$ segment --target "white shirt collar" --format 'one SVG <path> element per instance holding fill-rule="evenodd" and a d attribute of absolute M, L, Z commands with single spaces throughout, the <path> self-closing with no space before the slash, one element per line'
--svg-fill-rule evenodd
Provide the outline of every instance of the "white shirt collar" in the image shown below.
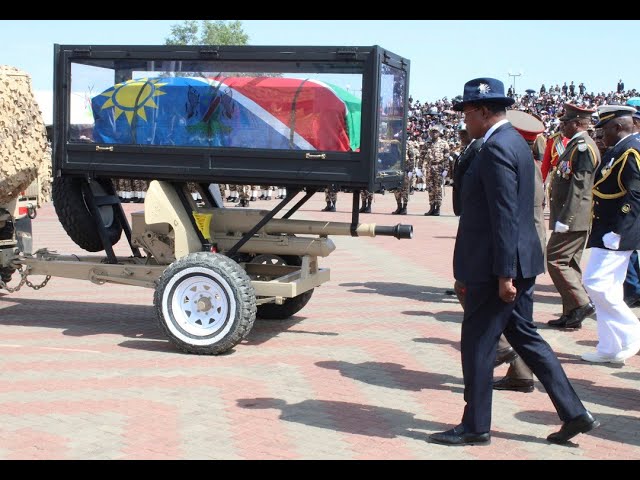
<path fill-rule="evenodd" d="M 485 134 L 483 138 L 483 142 L 486 143 L 488 139 L 495 131 L 497 129 L 501 126 L 510 122 L 506 119 L 502 119 L 493 125 Z"/>

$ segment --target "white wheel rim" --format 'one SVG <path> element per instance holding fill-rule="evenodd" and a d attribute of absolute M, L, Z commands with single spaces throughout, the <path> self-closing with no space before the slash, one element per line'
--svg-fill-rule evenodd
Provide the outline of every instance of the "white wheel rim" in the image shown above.
<path fill-rule="evenodd" d="M 214 271 L 203 267 L 192 267 L 180 271 L 173 276 L 164 290 L 162 300 L 162 309 L 166 325 L 175 336 L 190 344 L 199 345 L 208 345 L 217 341 L 225 336 L 231 328 L 236 314 L 236 300 L 230 285 L 227 280 Z"/>

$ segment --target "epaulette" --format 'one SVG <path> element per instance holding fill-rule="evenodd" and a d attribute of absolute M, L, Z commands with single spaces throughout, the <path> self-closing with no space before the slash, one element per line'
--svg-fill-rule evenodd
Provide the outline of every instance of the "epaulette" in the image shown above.
<path fill-rule="evenodd" d="M 549 139 L 552 139 L 562 134 L 560 133 L 562 132 L 556 132 L 550 136 Z"/>

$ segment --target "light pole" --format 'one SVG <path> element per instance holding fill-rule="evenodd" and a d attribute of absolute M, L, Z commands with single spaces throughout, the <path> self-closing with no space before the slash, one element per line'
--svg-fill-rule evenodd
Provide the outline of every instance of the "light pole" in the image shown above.
<path fill-rule="evenodd" d="M 511 73 L 509 70 L 508 75 L 511 77 L 513 77 L 513 82 L 512 84 L 513 88 L 513 92 L 514 96 L 516 94 L 515 81 L 516 77 L 522 76 L 523 74 L 522 70 L 518 73 Z"/>

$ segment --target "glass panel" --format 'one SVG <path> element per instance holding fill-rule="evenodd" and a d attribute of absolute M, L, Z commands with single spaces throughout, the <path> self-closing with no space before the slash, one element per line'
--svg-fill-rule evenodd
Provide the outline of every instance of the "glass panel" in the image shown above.
<path fill-rule="evenodd" d="M 376 166 L 376 177 L 380 178 L 390 175 L 402 174 L 404 162 L 401 152 L 404 132 L 405 104 L 406 72 L 385 64 L 381 64 L 380 79 L 380 110 L 378 130 L 378 142 L 379 148 Z"/>
<path fill-rule="evenodd" d="M 71 62 L 70 141 L 108 144 L 192 146 L 348 152 L 359 150 L 361 138 L 362 82 L 362 64 L 345 62 L 337 64 L 304 61 L 280 62 L 248 61 L 225 62 L 79 59 Z"/>

